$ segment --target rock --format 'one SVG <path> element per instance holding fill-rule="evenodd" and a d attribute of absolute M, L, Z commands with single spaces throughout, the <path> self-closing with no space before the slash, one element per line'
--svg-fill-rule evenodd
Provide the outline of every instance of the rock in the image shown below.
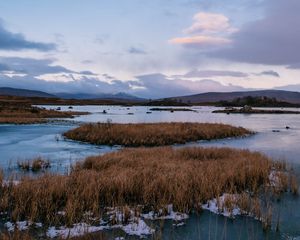
<path fill-rule="evenodd" d="M 251 112 L 252 111 L 252 107 L 247 105 L 245 105 L 241 110 L 241 111 L 246 112 Z"/>

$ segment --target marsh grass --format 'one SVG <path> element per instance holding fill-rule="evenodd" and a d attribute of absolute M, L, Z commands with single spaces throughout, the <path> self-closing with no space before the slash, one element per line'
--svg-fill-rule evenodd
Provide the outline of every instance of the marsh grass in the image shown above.
<path fill-rule="evenodd" d="M 47 118 L 71 118 L 77 115 L 88 114 L 84 112 L 63 111 L 49 110 L 42 108 L 32 106 L 28 103 L 8 102 L 4 102 L 0 101 L 0 124 L 10 123 L 17 124 L 25 124 L 40 123 L 47 122 Z"/>
<path fill-rule="evenodd" d="M 28 220 L 35 222 L 42 222 L 49 225 L 64 224 L 68 226 L 81 221 L 89 222 L 86 213 L 91 212 L 92 216 L 98 218 L 102 216 L 106 207 L 116 207 L 123 206 L 124 217 L 128 211 L 127 206 L 135 210 L 137 214 L 146 211 L 158 211 L 172 202 L 175 211 L 187 213 L 199 208 L 199 203 L 204 203 L 225 193 L 249 193 L 253 196 L 258 195 L 259 191 L 270 186 L 269 174 L 276 166 L 270 159 L 259 153 L 245 150 L 236 150 L 225 148 L 188 148 L 174 149 L 170 147 L 127 149 L 95 157 L 90 157 L 74 167 L 69 175 L 46 175 L 36 178 L 24 178 L 17 184 L 1 184 L 0 211 L 7 212 L 8 218 L 13 221 Z M 249 200 L 245 194 L 239 201 L 244 208 L 261 215 L 259 201 Z M 229 199 L 226 204 L 231 207 Z M 63 210 L 64 214 L 57 214 Z"/>
<path fill-rule="evenodd" d="M 17 162 L 19 168 L 22 170 L 27 171 L 37 172 L 43 170 L 45 170 L 51 167 L 49 160 L 46 160 L 40 157 L 38 157 L 32 160 L 19 161 L 18 164 Z"/>
<path fill-rule="evenodd" d="M 224 124 L 202 123 L 151 123 L 129 124 L 115 124 L 108 122 L 106 123 L 91 123 L 82 125 L 79 127 L 64 133 L 64 136 L 70 139 L 102 145 L 121 145 L 130 147 L 147 146 L 162 146 L 174 144 L 181 144 L 194 141 L 218 139 L 232 137 L 240 137 L 253 133 L 241 127 L 236 127 Z"/>
<path fill-rule="evenodd" d="M 14 232 L 10 232 L 2 233 L 0 235 L 0 240 L 30 240 L 35 239 L 27 232 L 23 232 L 16 230 Z"/>
<path fill-rule="evenodd" d="M 0 235 L 0 240 L 24 240 L 43 239 L 39 237 L 33 237 L 32 234 L 28 233 L 29 232 L 24 232 L 16 230 L 12 231 L 14 232 L 10 232 L 2 233 Z M 106 240 L 110 239 L 107 237 L 102 233 L 96 233 L 92 234 L 88 233 L 82 236 L 68 238 L 68 239 L 75 240 Z M 63 238 L 58 238 L 59 240 Z"/>

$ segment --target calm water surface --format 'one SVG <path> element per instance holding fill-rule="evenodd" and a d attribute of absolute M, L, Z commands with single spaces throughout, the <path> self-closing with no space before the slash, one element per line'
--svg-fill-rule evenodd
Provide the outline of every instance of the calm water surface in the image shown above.
<path fill-rule="evenodd" d="M 258 133 L 250 137 L 235 139 L 229 139 L 206 142 L 202 141 L 186 144 L 190 146 L 206 146 L 244 148 L 262 152 L 278 160 L 285 160 L 293 166 L 298 176 L 300 175 L 300 115 L 284 115 L 262 114 L 257 115 L 241 114 L 213 114 L 214 107 L 193 107 L 194 112 L 154 112 L 146 114 L 151 107 L 92 106 L 74 106 L 73 111 L 87 111 L 93 114 L 76 117 L 71 121 L 55 122 L 46 124 L 24 125 L 0 125 L 0 166 L 7 172 L 16 171 L 17 162 L 39 156 L 49 159 L 52 166 L 51 171 L 64 173 L 72 163 L 90 155 L 101 154 L 119 149 L 119 147 L 98 146 L 65 140 L 60 134 L 85 122 L 105 122 L 109 119 L 114 123 L 166 122 L 204 122 L 225 123 L 250 129 Z M 164 239 L 300 239 L 300 199 L 285 193 L 281 201 L 277 203 L 280 214 L 280 232 L 272 231 L 268 233 L 264 233 L 259 222 L 247 217 L 242 217 L 232 220 L 205 212 L 200 216 L 192 215 L 185 226 L 177 228 L 172 227 L 171 223 L 166 222 L 162 234 Z M 61 110 L 68 110 L 68 106 L 62 106 Z M 56 108 L 56 106 L 44 106 L 48 108 Z M 104 109 L 108 114 L 103 114 Z M 291 129 L 286 129 L 287 125 Z M 280 132 L 272 132 L 275 130 Z"/>

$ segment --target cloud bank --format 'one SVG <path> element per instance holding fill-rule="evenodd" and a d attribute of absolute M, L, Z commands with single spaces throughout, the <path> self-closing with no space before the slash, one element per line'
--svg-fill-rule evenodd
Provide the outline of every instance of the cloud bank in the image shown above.
<path fill-rule="evenodd" d="M 13 33 L 5 29 L 4 25 L 2 20 L 0 18 L 0 50 L 13 51 L 24 50 L 26 49 L 42 51 L 48 51 L 56 49 L 56 45 L 52 43 L 45 43 L 27 40 L 23 34 L 19 33 Z"/>
<path fill-rule="evenodd" d="M 289 66 L 292 68 L 300 68 L 300 56 L 299 52 L 300 46 L 300 27 L 299 29 L 300 16 L 299 12 L 300 6 L 300 1 L 296 0 L 282 1 L 284 0 L 267 0 L 265 3 L 265 15 L 262 19 L 251 22 L 245 25 L 237 32 L 231 36 L 232 44 L 229 48 L 219 50 L 211 54 L 210 56 L 221 58 L 238 62 L 244 62 L 257 64 L 278 65 L 284 65 Z"/>

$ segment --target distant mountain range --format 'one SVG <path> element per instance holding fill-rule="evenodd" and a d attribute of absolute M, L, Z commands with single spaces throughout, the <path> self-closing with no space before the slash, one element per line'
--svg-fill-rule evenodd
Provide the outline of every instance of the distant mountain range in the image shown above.
<path fill-rule="evenodd" d="M 262 96 L 270 98 L 275 98 L 279 101 L 281 101 L 300 104 L 300 92 L 296 92 L 280 90 L 259 90 L 257 91 L 253 91 L 231 92 L 211 92 L 192 95 L 184 96 L 180 96 L 176 97 L 168 98 L 168 100 L 175 100 L 179 102 L 193 104 L 209 103 L 213 103 L 221 101 L 231 101 L 237 98 L 241 98 L 249 96 L 256 97 L 262 97 Z"/>
<path fill-rule="evenodd" d="M 234 100 L 238 98 L 243 98 L 249 96 L 255 97 L 259 97 L 276 98 L 276 100 L 285 102 L 292 103 L 300 104 L 300 92 L 287 91 L 281 90 L 260 90 L 258 91 L 252 91 L 230 92 L 212 92 L 197 94 L 186 96 L 181 96 L 169 98 L 164 99 L 164 101 L 175 101 L 179 103 L 196 104 L 210 103 L 214 103 L 222 101 L 230 101 Z M 91 99 L 100 100 L 118 100 L 134 102 L 147 102 L 146 99 L 141 98 L 128 94 L 122 92 L 114 94 L 101 93 L 97 94 L 79 93 L 60 93 L 52 94 L 41 91 L 30 90 L 26 89 L 20 89 L 4 87 L 0 87 L 0 95 L 5 96 L 29 97 L 52 98 L 72 99 L 83 100 L 93 100 Z"/>
<path fill-rule="evenodd" d="M 60 93 L 50 94 L 42 91 L 38 91 L 26 89 L 21 89 L 5 87 L 0 87 L 0 95 L 5 96 L 10 96 L 27 97 L 31 97 L 52 98 L 73 99 L 80 99 L 78 100 L 87 99 L 98 99 L 117 100 L 121 100 L 140 101 L 144 101 L 144 99 L 128 94 L 120 92 L 121 93 L 111 94 L 101 93 L 97 94 L 79 93 Z"/>
<path fill-rule="evenodd" d="M 25 89 L 20 89 L 5 87 L 0 87 L 0 95 L 5 96 L 10 96 L 27 97 L 34 97 L 51 98 L 57 98 L 57 96 L 42 91 L 38 91 Z"/>
<path fill-rule="evenodd" d="M 144 101 L 144 99 L 136 97 L 136 96 L 121 92 L 115 94 L 101 93 L 97 94 L 79 93 L 56 93 L 55 95 L 58 97 L 65 99 L 108 99 L 125 100 L 140 101 Z"/>

